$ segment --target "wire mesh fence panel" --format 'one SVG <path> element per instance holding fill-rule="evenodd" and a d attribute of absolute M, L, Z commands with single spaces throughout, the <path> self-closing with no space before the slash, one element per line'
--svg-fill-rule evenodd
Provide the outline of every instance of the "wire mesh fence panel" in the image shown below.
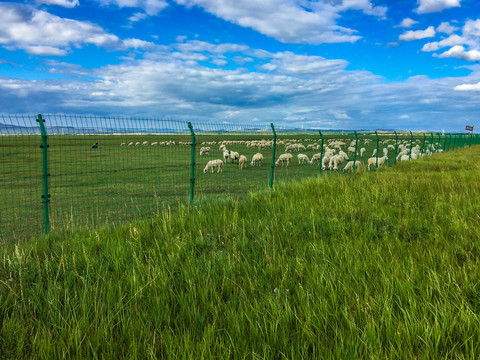
<path fill-rule="evenodd" d="M 161 210 L 179 203 L 186 203 L 188 199 L 190 160 L 190 148 L 187 124 L 183 122 L 141 119 L 45 115 L 50 145 L 49 152 L 51 207 L 51 226 L 53 230 L 84 226 L 93 227 L 106 224 L 117 224 L 125 221 L 145 218 L 155 215 Z"/>
<path fill-rule="evenodd" d="M 195 186 L 196 190 L 196 197 L 207 198 L 221 197 L 227 194 L 238 196 L 244 195 L 251 191 L 267 188 L 270 175 L 273 141 L 272 129 L 268 126 L 198 123 L 193 124 L 197 142 Z"/>
<path fill-rule="evenodd" d="M 9 115 L 0 115 L 0 152 L 2 168 L 0 173 L 0 236 L 3 241 L 15 241 L 42 234 L 44 225 L 43 202 L 42 196 L 43 192 L 42 185 L 43 176 L 42 165 L 42 155 L 40 130 L 34 115 L 15 116 Z"/>

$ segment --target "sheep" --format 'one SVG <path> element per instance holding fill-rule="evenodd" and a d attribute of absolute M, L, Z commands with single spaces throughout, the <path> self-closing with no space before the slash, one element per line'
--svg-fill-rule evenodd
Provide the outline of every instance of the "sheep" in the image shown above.
<path fill-rule="evenodd" d="M 255 153 L 253 157 L 251 163 L 252 166 L 255 166 L 257 163 L 260 167 L 263 160 L 263 155 L 260 153 Z"/>
<path fill-rule="evenodd" d="M 377 153 L 377 149 L 374 149 L 372 155 L 372 157 L 375 157 Z"/>
<path fill-rule="evenodd" d="M 348 171 L 353 170 L 353 161 L 349 161 L 343 169 L 343 172 L 347 172 Z M 357 160 L 356 162 L 355 160 L 355 170 L 361 170 L 359 169 L 363 168 L 363 163 Z"/>
<path fill-rule="evenodd" d="M 388 158 L 385 154 L 385 156 L 381 157 L 378 158 L 378 167 L 380 167 L 386 162 L 384 161 L 389 159 Z M 368 159 L 368 170 L 370 170 L 370 165 L 375 164 L 377 164 L 377 159 L 376 157 L 372 157 Z"/>
<path fill-rule="evenodd" d="M 298 154 L 297 157 L 299 164 L 309 163 L 310 162 L 307 155 L 303 154 Z"/>
<path fill-rule="evenodd" d="M 388 148 L 383 148 L 382 152 L 383 150 L 383 156 L 387 156 L 388 154 Z"/>
<path fill-rule="evenodd" d="M 225 149 L 223 152 L 223 160 L 226 164 L 227 162 L 227 161 L 230 156 L 230 151 L 229 151 Z"/>
<path fill-rule="evenodd" d="M 132 146 L 135 144 L 133 142 L 129 142 L 128 145 L 128 146 Z"/>
<path fill-rule="evenodd" d="M 90 147 L 93 149 L 98 149 L 99 147 L 99 143 L 97 142 Z"/>
<path fill-rule="evenodd" d="M 347 150 L 349 154 L 353 154 L 355 151 L 355 146 L 349 146 Z"/>
<path fill-rule="evenodd" d="M 158 142 L 153 142 L 152 141 L 151 146 L 157 146 L 158 144 Z"/>
<path fill-rule="evenodd" d="M 142 144 L 142 146 L 148 146 L 149 145 L 148 141 L 144 141 Z"/>
<path fill-rule="evenodd" d="M 409 155 L 403 155 L 400 157 L 400 161 L 409 161 L 410 159 Z"/>
<path fill-rule="evenodd" d="M 316 162 L 316 163 L 320 163 L 319 162 L 321 158 L 321 153 L 317 153 L 313 155 L 310 161 L 310 164 L 312 164 Z"/>
<path fill-rule="evenodd" d="M 140 145 L 140 142 L 136 142 L 135 145 L 136 146 Z"/>
<path fill-rule="evenodd" d="M 210 153 L 210 147 L 201 147 L 200 152 L 200 156 L 209 155 Z"/>
<path fill-rule="evenodd" d="M 230 151 L 229 150 L 229 154 L 231 161 L 232 159 L 232 163 L 236 162 L 239 163 L 239 158 L 240 156 L 238 152 Z"/>
<path fill-rule="evenodd" d="M 239 168 L 242 169 L 245 167 L 246 167 L 247 161 L 247 160 L 246 156 L 242 155 L 240 155 L 239 160 Z"/>
<path fill-rule="evenodd" d="M 360 157 L 363 157 L 365 152 L 366 152 L 366 150 L 363 146 L 360 150 Z"/>
<path fill-rule="evenodd" d="M 215 160 L 210 160 L 206 165 L 203 171 L 205 173 L 206 173 L 210 170 L 213 174 L 215 168 L 218 168 L 217 173 L 223 172 L 223 161 L 219 159 Z"/>
<path fill-rule="evenodd" d="M 119 145 L 121 146 L 126 146 L 126 142 L 125 144 L 124 142 Z"/>
<path fill-rule="evenodd" d="M 293 156 L 294 155 L 287 153 L 283 153 L 285 154 L 281 154 L 275 164 L 275 165 L 279 165 L 281 163 L 283 168 L 283 166 L 286 161 L 286 166 L 287 168 L 289 164 Z"/>

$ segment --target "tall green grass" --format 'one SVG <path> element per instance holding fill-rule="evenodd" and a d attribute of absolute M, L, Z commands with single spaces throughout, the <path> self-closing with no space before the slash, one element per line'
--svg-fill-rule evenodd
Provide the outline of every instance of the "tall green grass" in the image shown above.
<path fill-rule="evenodd" d="M 480 147 L 473 147 L 398 165 L 394 168 L 344 177 L 325 177 L 277 186 L 273 191 L 252 193 L 247 198 L 201 203 L 163 214 L 155 219 L 94 231 L 66 232 L 3 248 L 0 253 L 0 358 L 190 358 L 194 359 L 255 358 L 275 359 L 320 358 L 478 358 L 480 346 Z"/>

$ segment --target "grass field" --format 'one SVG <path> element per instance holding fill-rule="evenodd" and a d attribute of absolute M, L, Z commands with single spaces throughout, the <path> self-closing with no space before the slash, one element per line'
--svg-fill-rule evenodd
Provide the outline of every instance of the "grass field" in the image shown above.
<path fill-rule="evenodd" d="M 193 207 L 182 207 L 152 219 L 96 230 L 67 231 L 19 244 L 6 244 L 0 252 L 0 358 L 188 358 L 195 359 L 256 358 L 269 359 L 326 358 L 477 359 L 480 352 L 480 183 L 480 147 L 476 146 L 401 164 L 375 173 L 358 173 L 350 176 L 311 178 L 279 185 L 272 191 L 260 191 L 244 196 L 242 200 L 200 201 Z"/>
<path fill-rule="evenodd" d="M 80 227 L 95 227 L 107 224 L 120 224 L 125 221 L 152 217 L 169 207 L 173 208 L 189 202 L 191 161 L 191 146 L 178 144 L 191 141 L 190 134 L 162 135 L 50 135 L 48 153 L 50 229 L 54 231 Z M 42 200 L 42 154 L 40 135 L 0 136 L 0 155 L 4 160 L 0 174 L 0 232 L 3 242 L 19 241 L 27 237 L 40 235 L 43 231 L 44 212 Z M 203 142 L 272 139 L 271 133 L 260 133 L 214 134 L 210 132 L 197 132 L 195 199 L 223 197 L 227 194 L 244 197 L 248 192 L 267 188 L 269 183 L 272 149 L 261 150 L 240 144 L 228 145 L 229 149 L 247 156 L 249 163 L 254 153 L 261 151 L 265 157 L 261 167 L 249 166 L 241 172 L 235 164 L 227 164 L 221 174 L 205 174 L 201 171 L 209 160 L 222 158 L 222 154 L 217 145 L 210 145 L 212 150 L 209 156 L 200 157 L 198 153 Z M 294 152 L 293 163 L 287 168 L 275 167 L 275 182 L 318 175 L 319 171 L 318 165 L 299 165 Z M 301 139 L 304 145 L 319 144 L 319 134 L 291 134 L 279 133 L 278 140 L 287 142 L 293 139 Z M 375 136 L 361 135 L 358 148 L 366 147 L 367 151 L 361 160 L 365 162 L 376 146 L 375 141 L 365 145 L 365 139 L 375 140 Z M 175 146 L 120 146 L 121 143 L 138 142 L 160 142 L 170 140 L 177 142 Z M 354 136 L 328 133 L 325 137 L 325 144 L 330 139 L 342 139 L 349 143 Z M 413 143 L 423 146 L 423 135 L 416 135 Z M 390 150 L 387 166 L 394 165 L 394 151 Z M 380 141 L 391 139 L 390 144 L 394 144 L 392 135 L 380 135 Z M 445 144 L 446 138 L 435 135 L 434 142 Z M 276 158 L 284 152 L 285 145 L 278 145 Z M 399 141 L 409 143 L 409 136 L 401 135 Z M 317 150 L 301 151 L 311 157 Z M 99 142 L 99 149 L 90 149 L 95 142 Z M 386 145 L 380 144 L 380 152 Z"/>

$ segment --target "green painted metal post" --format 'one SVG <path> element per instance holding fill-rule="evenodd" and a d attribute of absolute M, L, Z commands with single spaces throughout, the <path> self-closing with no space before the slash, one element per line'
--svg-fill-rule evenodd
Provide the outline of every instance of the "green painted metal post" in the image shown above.
<path fill-rule="evenodd" d="M 195 175 L 195 166 L 196 144 L 196 139 L 194 131 L 191 122 L 188 122 L 188 127 L 190 131 L 191 137 L 191 166 L 190 187 L 190 204 L 192 204 L 194 199 L 194 195 Z"/>
<path fill-rule="evenodd" d="M 42 150 L 42 182 L 43 188 L 42 201 L 44 205 L 44 233 L 48 235 L 49 229 L 49 210 L 50 196 L 49 192 L 48 179 L 50 175 L 48 172 L 48 139 L 44 123 L 46 123 L 41 114 L 38 114 L 36 121 L 38 121 L 41 133 L 42 144 L 39 146 Z"/>
<path fill-rule="evenodd" d="M 425 150 L 426 134 L 424 132 L 422 147 L 421 152 L 422 156 Z"/>
<path fill-rule="evenodd" d="M 394 165 L 396 164 L 396 160 L 398 148 L 398 135 L 396 131 L 394 131 L 395 135 L 395 152 L 394 161 Z"/>
<path fill-rule="evenodd" d="M 378 159 L 379 153 L 378 155 L 379 151 L 379 137 L 377 131 L 375 131 L 376 139 L 376 169 L 378 169 Z"/>
<path fill-rule="evenodd" d="M 273 123 L 271 123 L 271 127 L 273 132 L 273 141 L 272 160 L 271 164 L 270 183 L 269 185 L 271 189 L 273 187 L 274 175 L 275 163 L 276 143 L 277 135 Z"/>
<path fill-rule="evenodd" d="M 319 134 L 321 138 L 321 155 L 319 167 L 319 173 L 321 176 L 322 171 L 323 155 L 324 147 L 324 138 L 322 133 L 319 129 Z"/>
<path fill-rule="evenodd" d="M 440 133 L 436 134 L 438 135 L 437 144 L 438 144 L 436 150 L 436 152 L 438 152 L 441 144 L 441 140 L 440 142 L 441 138 Z"/>
<path fill-rule="evenodd" d="M 355 170 L 356 160 L 357 151 L 358 143 L 358 135 L 356 131 L 354 132 L 355 138 L 355 148 L 353 164 L 353 171 Z"/>
<path fill-rule="evenodd" d="M 411 131 L 410 132 L 411 141 L 410 144 L 409 159 L 410 161 L 411 159 L 412 148 L 413 140 L 413 135 Z"/>
<path fill-rule="evenodd" d="M 430 150 L 432 154 L 433 152 L 434 145 L 433 142 L 433 133 L 431 133 L 430 146 Z"/>

